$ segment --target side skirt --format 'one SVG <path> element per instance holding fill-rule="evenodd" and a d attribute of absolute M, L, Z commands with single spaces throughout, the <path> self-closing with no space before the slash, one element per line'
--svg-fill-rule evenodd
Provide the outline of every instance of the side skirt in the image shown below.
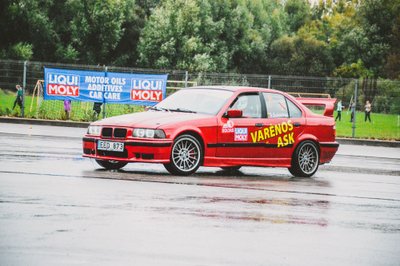
<path fill-rule="evenodd" d="M 252 166 L 275 167 L 282 167 L 287 168 L 291 166 L 291 159 L 283 158 L 266 159 L 262 158 L 237 158 L 215 157 L 205 157 L 204 159 L 203 166 L 218 167 L 241 166 Z"/>

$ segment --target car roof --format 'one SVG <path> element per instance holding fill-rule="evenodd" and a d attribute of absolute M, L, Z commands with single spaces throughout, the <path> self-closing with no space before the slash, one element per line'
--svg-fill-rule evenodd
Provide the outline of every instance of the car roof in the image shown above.
<path fill-rule="evenodd" d="M 243 92 L 258 91 L 262 91 L 281 92 L 273 89 L 261 88 L 261 87 L 241 86 L 236 86 L 218 85 L 214 85 L 212 86 L 200 86 L 188 87 L 184 89 L 204 89 L 221 90 L 225 90 L 234 92 L 238 91 Z"/>

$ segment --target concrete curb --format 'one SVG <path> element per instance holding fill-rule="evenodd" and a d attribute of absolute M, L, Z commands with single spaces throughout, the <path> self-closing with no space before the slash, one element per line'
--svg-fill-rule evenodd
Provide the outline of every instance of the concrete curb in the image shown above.
<path fill-rule="evenodd" d="M 336 138 L 336 139 L 339 144 L 356 145 L 375 146 L 383 147 L 387 147 L 400 148 L 400 141 L 396 141 L 376 140 L 362 139 L 342 138 Z"/>
<path fill-rule="evenodd" d="M 59 120 L 55 120 L 35 119 L 22 118 L 12 117 L 0 117 L 0 122 L 3 123 L 27 124 L 36 125 L 45 125 L 54 126 L 71 127 L 86 128 L 91 123 L 87 122 L 66 121 Z"/>
<path fill-rule="evenodd" d="M 29 124 L 38 125 L 45 125 L 54 126 L 71 127 L 86 128 L 91 123 L 87 122 L 66 121 L 58 120 L 31 119 L 26 118 L 8 117 L 0 117 L 0 122 L 3 123 Z M 365 139 L 341 138 L 336 139 L 339 144 L 356 145 L 376 146 L 385 147 L 391 147 L 400 148 L 400 141 L 373 140 Z"/>

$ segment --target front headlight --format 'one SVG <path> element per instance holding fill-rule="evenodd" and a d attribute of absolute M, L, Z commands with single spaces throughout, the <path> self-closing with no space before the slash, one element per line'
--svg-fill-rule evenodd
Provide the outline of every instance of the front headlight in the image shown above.
<path fill-rule="evenodd" d="M 157 138 L 162 139 L 166 137 L 164 131 L 160 129 L 154 130 L 154 129 L 136 128 L 135 128 L 132 135 L 133 137 L 142 138 Z"/>
<path fill-rule="evenodd" d="M 100 126 L 89 126 L 88 129 L 87 133 L 90 135 L 99 136 L 100 136 L 102 127 Z"/>

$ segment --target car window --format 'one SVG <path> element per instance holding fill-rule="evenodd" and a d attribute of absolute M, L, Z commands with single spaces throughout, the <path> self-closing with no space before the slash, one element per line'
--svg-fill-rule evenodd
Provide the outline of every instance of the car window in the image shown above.
<path fill-rule="evenodd" d="M 243 117 L 252 118 L 261 118 L 262 116 L 261 102 L 258 94 L 242 94 L 237 97 L 230 109 L 238 109 L 243 111 Z"/>
<path fill-rule="evenodd" d="M 288 110 L 285 97 L 283 95 L 275 93 L 263 93 L 264 98 L 266 103 L 267 115 L 268 118 L 288 118 L 289 116 Z"/>
<path fill-rule="evenodd" d="M 214 114 L 218 113 L 221 108 L 226 102 L 232 94 L 232 92 L 223 90 L 208 89 L 184 89 L 180 90 L 169 96 L 160 103 L 156 105 L 157 108 L 161 108 L 169 110 L 174 110 L 178 109 L 183 110 L 189 110 L 195 112 L 207 114 Z"/>
<path fill-rule="evenodd" d="M 287 99 L 286 99 L 289 110 L 289 114 L 291 118 L 298 118 L 302 116 L 302 112 L 301 111 L 294 103 Z"/>

